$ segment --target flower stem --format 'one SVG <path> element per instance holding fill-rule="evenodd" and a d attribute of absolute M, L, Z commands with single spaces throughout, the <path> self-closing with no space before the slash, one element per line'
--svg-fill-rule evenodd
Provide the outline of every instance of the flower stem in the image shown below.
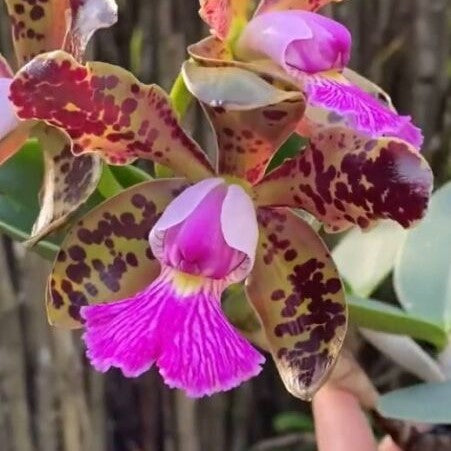
<path fill-rule="evenodd" d="M 111 171 L 110 167 L 104 163 L 101 177 L 99 182 L 97 188 L 100 194 L 106 199 L 107 199 L 120 193 L 123 191 L 123 188 L 117 180 Z"/>
<path fill-rule="evenodd" d="M 193 98 L 192 94 L 189 92 L 183 79 L 182 73 L 180 72 L 175 81 L 171 89 L 170 94 L 170 98 L 173 108 L 177 115 L 179 119 L 183 118 L 191 103 Z"/>

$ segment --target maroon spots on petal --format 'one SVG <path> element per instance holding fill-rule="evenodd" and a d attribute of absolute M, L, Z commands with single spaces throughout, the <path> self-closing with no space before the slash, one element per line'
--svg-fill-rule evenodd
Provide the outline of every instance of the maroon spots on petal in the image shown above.
<path fill-rule="evenodd" d="M 280 121 L 287 115 L 286 111 L 278 110 L 267 110 L 263 112 L 263 114 L 264 116 L 271 121 L 275 121 L 276 122 Z"/>
<path fill-rule="evenodd" d="M 295 260 L 298 254 L 297 254 L 296 250 L 292 249 L 290 249 L 285 252 L 284 257 L 287 262 L 291 262 L 291 261 Z"/>
<path fill-rule="evenodd" d="M 45 14 L 44 9 L 39 5 L 34 5 L 31 10 L 30 13 L 30 18 L 34 21 L 36 21 L 42 18 Z"/>
<path fill-rule="evenodd" d="M 285 298 L 286 295 L 285 294 L 284 290 L 280 289 L 276 290 L 271 294 L 271 300 L 276 301 L 278 301 Z"/>

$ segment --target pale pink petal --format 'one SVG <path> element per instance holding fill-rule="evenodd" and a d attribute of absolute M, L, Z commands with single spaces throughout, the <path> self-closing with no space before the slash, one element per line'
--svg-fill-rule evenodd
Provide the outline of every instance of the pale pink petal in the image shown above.
<path fill-rule="evenodd" d="M 310 74 L 333 69 L 342 69 L 350 60 L 351 36 L 347 28 L 333 20 L 315 13 L 303 11 L 278 11 L 259 15 L 250 21 L 244 30 L 238 43 L 236 53 L 242 59 L 247 60 L 265 57 L 269 58 L 287 70 L 291 68 Z"/>
<path fill-rule="evenodd" d="M 229 283 L 241 281 L 247 276 L 252 268 L 258 239 L 258 229 L 254 205 L 248 194 L 239 185 L 227 185 L 223 179 L 215 178 L 202 181 L 184 191 L 167 208 L 150 233 L 149 240 L 154 255 L 164 264 L 193 275 L 225 280 Z"/>
<path fill-rule="evenodd" d="M 149 237 L 149 241 L 154 255 L 159 259 L 163 258 L 164 251 L 162 247 L 164 234 L 166 230 L 184 221 L 198 206 L 209 192 L 219 185 L 225 182 L 219 178 L 209 178 L 189 187 L 173 200 L 166 209 L 151 231 Z"/>
<path fill-rule="evenodd" d="M 16 115 L 9 99 L 9 89 L 13 79 L 5 78 L 0 78 L 0 139 L 4 138 L 7 135 L 17 127 L 19 123 L 19 120 Z"/>
<path fill-rule="evenodd" d="M 225 285 L 221 282 L 205 279 L 199 284 L 190 285 L 189 277 L 165 267 L 161 274 L 146 290 L 132 298 L 116 303 L 90 306 L 82 308 L 82 315 L 86 321 L 84 339 L 88 349 L 87 354 L 93 365 L 100 371 L 107 371 L 111 366 L 120 368 L 126 376 L 134 377 L 148 370 L 155 361 L 165 381 L 169 386 L 182 389 L 190 396 L 198 397 L 229 389 L 260 373 L 264 359 L 226 320 L 220 308 L 220 297 Z"/>
<path fill-rule="evenodd" d="M 402 116 L 391 110 L 376 99 L 356 86 L 352 85 L 343 77 L 339 75 L 330 77 L 317 75 L 302 78 L 308 101 L 310 105 L 322 107 L 343 117 L 346 121 L 348 126 L 371 137 L 379 137 L 384 136 L 397 137 L 402 139 L 419 149 L 423 141 L 421 130 L 412 124 L 410 116 Z"/>
<path fill-rule="evenodd" d="M 161 262 L 186 273 L 216 279 L 224 279 L 242 263 L 246 258 L 245 254 L 227 244 L 224 237 L 221 225 L 221 216 L 222 206 L 227 193 L 227 185 L 223 183 L 210 191 L 192 213 L 182 222 L 166 230 L 162 239 L 164 252 Z"/>
<path fill-rule="evenodd" d="M 247 259 L 229 275 L 229 280 L 236 282 L 243 280 L 249 273 L 253 267 L 258 239 L 258 229 L 255 208 L 248 194 L 238 184 L 229 186 L 222 206 L 221 217 L 222 233 L 227 244 L 232 248 L 240 251 L 246 255 Z"/>

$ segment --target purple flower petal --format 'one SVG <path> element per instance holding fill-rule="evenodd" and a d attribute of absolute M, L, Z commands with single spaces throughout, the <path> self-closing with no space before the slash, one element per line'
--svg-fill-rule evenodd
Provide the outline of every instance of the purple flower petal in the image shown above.
<path fill-rule="evenodd" d="M 247 256 L 246 262 L 241 265 L 229 276 L 229 281 L 232 277 L 235 281 L 243 280 L 248 274 L 253 267 L 258 240 L 258 229 L 255 208 L 251 200 L 244 190 L 239 185 L 231 185 L 224 200 L 221 213 L 221 222 L 224 239 L 231 248 L 239 250 Z"/>
<path fill-rule="evenodd" d="M 7 78 L 0 78 L 0 112 L 1 110 L 0 119 L 0 139 L 2 139 L 17 127 L 20 122 L 15 113 L 11 103 L 9 99 L 9 89 L 13 79 Z"/>
<path fill-rule="evenodd" d="M 258 230 L 255 211 L 251 200 L 244 190 L 237 185 L 228 186 L 222 178 L 207 179 L 192 186 L 179 195 L 167 208 L 150 233 L 149 239 L 154 255 L 163 263 L 186 273 L 216 279 L 224 279 L 229 283 L 241 281 L 249 274 L 253 264 L 258 237 Z"/>
<path fill-rule="evenodd" d="M 225 286 L 223 282 L 191 277 L 166 267 L 158 278 L 144 291 L 133 297 L 117 303 L 90 306 L 82 308 L 82 315 L 86 321 L 86 331 L 84 335 L 88 357 L 97 369 L 104 372 L 113 366 L 120 368 L 125 376 L 135 377 L 146 371 L 156 362 L 165 381 L 169 386 L 182 389 L 191 397 L 199 397 L 230 389 L 259 373 L 264 359 L 227 321 L 220 309 L 220 296 Z"/>
<path fill-rule="evenodd" d="M 362 133 L 375 138 L 383 136 L 398 137 L 411 144 L 416 148 L 420 148 L 423 141 L 421 130 L 412 124 L 410 116 L 402 116 L 393 111 L 373 97 L 359 88 L 351 84 L 338 73 L 336 76 L 320 76 L 304 77 L 304 87 L 310 105 L 321 107 L 334 112 L 342 116 L 349 126 Z"/>
<path fill-rule="evenodd" d="M 237 55 L 245 60 L 268 57 L 287 70 L 291 68 L 310 74 L 333 69 L 343 69 L 350 59 L 351 36 L 347 28 L 333 20 L 315 13 L 303 11 L 281 11 L 262 14 L 252 19 L 244 30 L 237 47 Z"/>

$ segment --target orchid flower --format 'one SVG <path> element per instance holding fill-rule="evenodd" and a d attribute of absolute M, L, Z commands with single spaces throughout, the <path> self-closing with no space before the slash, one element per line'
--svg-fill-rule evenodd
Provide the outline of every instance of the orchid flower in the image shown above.
<path fill-rule="evenodd" d="M 265 76 L 276 76 L 291 82 L 302 90 L 307 100 L 306 113 L 297 130 L 302 135 L 309 137 L 322 128 L 339 124 L 350 128 L 366 137 L 375 139 L 384 136 L 397 137 L 419 149 L 423 140 L 421 131 L 411 123 L 410 117 L 398 115 L 394 109 L 375 98 L 372 94 L 381 91 L 369 83 L 363 82 L 364 89 L 370 87 L 371 94 L 362 89 L 362 77 L 356 76 L 346 66 L 350 59 L 351 36 L 346 27 L 313 11 L 332 1 L 282 0 L 263 0 L 248 25 L 244 7 L 237 11 L 234 0 L 224 1 L 206 0 L 201 3 L 201 15 L 212 28 L 214 35 L 190 47 L 191 56 L 202 65 L 221 67 L 229 65 L 245 68 Z M 233 50 L 227 44 L 231 34 L 234 41 Z M 234 24 L 238 24 L 238 31 L 234 30 Z"/>
<path fill-rule="evenodd" d="M 21 119 L 40 119 L 65 131 L 72 139 L 74 152 L 82 154 L 93 149 L 109 162 L 124 164 L 137 157 L 153 160 L 170 168 L 183 179 L 155 180 L 132 187 L 93 210 L 74 227 L 62 245 L 49 281 L 47 307 L 50 321 L 57 326 L 86 327 L 84 337 L 91 362 L 100 372 L 116 366 L 127 376 L 137 376 L 156 364 L 167 384 L 185 390 L 190 396 L 200 396 L 231 388 L 259 372 L 264 359 L 226 319 L 220 308 L 221 293 L 231 284 L 246 280 L 248 296 L 261 319 L 271 351 L 289 391 L 307 399 L 319 387 L 333 365 L 342 343 L 346 328 L 346 309 L 341 281 L 327 248 L 309 224 L 287 208 L 265 208 L 264 202 L 257 205 L 252 185 L 262 178 L 272 155 L 294 130 L 304 112 L 305 102 L 301 93 L 282 90 L 252 74 L 236 80 L 238 90 L 251 94 L 244 108 L 213 108 L 220 158 L 231 165 L 214 169 L 203 151 L 181 128 L 167 96 L 159 87 L 143 85 L 128 72 L 118 67 L 96 62 L 82 65 L 67 53 L 59 51 L 37 57 L 18 73 L 11 87 L 11 98 Z M 256 87 L 252 93 L 246 89 L 248 85 Z"/>
<path fill-rule="evenodd" d="M 79 159 L 72 158 L 69 141 L 65 135 L 56 129 L 34 121 L 22 120 L 17 117 L 9 100 L 9 90 L 14 74 L 6 60 L 0 54 L 0 106 L 2 113 L 0 117 L 0 165 L 4 163 L 18 151 L 30 136 L 38 138 L 43 149 L 45 172 L 41 198 L 41 210 L 32 230 L 30 243 L 37 241 L 63 223 L 69 215 L 88 199 L 95 189 L 101 173 L 101 164 L 99 158 L 94 156 L 85 156 Z M 23 0 L 5 0 L 12 23 L 12 33 L 15 52 L 18 65 L 22 66 L 35 56 L 54 49 L 65 49 L 81 60 L 87 43 L 97 29 L 111 26 L 116 21 L 117 7 L 114 0 L 50 0 L 43 2 L 34 2 Z"/>
<path fill-rule="evenodd" d="M 331 227 L 345 228 L 355 224 L 368 228 L 380 219 L 391 218 L 408 227 L 423 216 L 431 192 L 432 176 L 422 156 L 399 138 L 370 139 L 340 126 L 313 137 L 302 154 L 266 175 L 271 158 L 298 125 L 306 110 L 304 93 L 282 78 L 266 77 L 240 67 L 213 68 L 214 78 L 196 63 L 186 63 L 183 70 L 184 82 L 201 102 L 210 119 L 217 138 L 217 160 L 213 166 L 201 148 L 183 131 L 166 95 L 157 85 L 142 85 L 132 74 L 118 67 L 96 62 L 82 65 L 65 52 L 59 51 L 37 57 L 17 74 L 11 86 L 11 99 L 21 120 L 42 120 L 65 131 L 72 139 L 73 151 L 79 155 L 94 151 L 111 164 L 125 164 L 141 157 L 167 166 L 184 179 L 155 180 L 131 187 L 90 212 L 74 227 L 62 245 L 49 280 L 47 306 L 50 321 L 57 326 L 86 327 L 84 338 L 92 364 L 101 371 L 118 366 L 126 376 L 137 376 L 155 364 L 169 386 L 183 389 L 191 396 L 200 396 L 231 388 L 258 373 L 264 358 L 228 323 L 220 309 L 220 296 L 230 284 L 245 281 L 246 294 L 260 321 L 266 342 L 288 391 L 307 400 L 322 385 L 337 357 L 345 335 L 347 314 L 342 284 L 327 248 L 308 222 L 288 207 L 305 208 Z M 346 151 L 329 152 L 334 146 Z"/>
<path fill-rule="evenodd" d="M 343 231 L 356 225 L 364 229 L 370 228 L 378 217 L 393 219 L 405 227 L 411 227 L 424 215 L 427 202 L 406 201 L 413 193 L 423 191 L 425 201 L 429 197 L 432 175 L 428 164 L 418 153 L 422 135 L 408 118 L 397 115 L 388 97 L 381 89 L 357 74 L 343 68 L 349 57 L 350 34 L 342 25 L 312 12 L 329 1 L 311 2 L 300 0 L 262 1 L 250 23 L 242 27 L 233 49 L 225 36 L 233 35 L 233 23 L 243 23 L 244 17 L 234 18 L 234 1 L 200 3 L 202 7 L 215 5 L 215 22 L 209 22 L 215 34 L 188 48 L 193 61 L 184 64 L 188 88 L 204 106 L 225 105 L 239 101 L 235 86 L 235 79 L 251 73 L 283 89 L 300 90 L 306 98 L 307 108 L 295 131 L 311 140 L 299 156 L 284 163 L 255 186 L 256 193 L 272 205 L 279 205 L 282 197 L 284 205 L 306 210 L 322 221 L 328 232 Z M 408 183 L 402 191 L 397 191 L 392 184 L 402 173 Z M 226 23 L 229 28 L 218 30 L 214 25 Z M 344 75 L 356 84 L 351 85 Z"/>

